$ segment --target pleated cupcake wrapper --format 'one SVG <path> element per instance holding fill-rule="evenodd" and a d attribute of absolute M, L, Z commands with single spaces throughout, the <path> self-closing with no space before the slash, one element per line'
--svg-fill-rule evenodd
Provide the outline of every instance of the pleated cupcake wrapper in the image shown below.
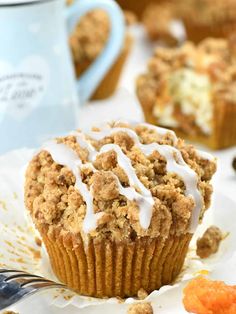
<path fill-rule="evenodd" d="M 236 145 L 236 103 L 222 102 L 216 102 L 215 106 L 214 119 L 214 139 L 215 147 L 213 148 L 225 148 L 227 147 Z"/>
<path fill-rule="evenodd" d="M 128 296 L 135 296 L 140 288 L 144 289 L 148 292 L 158 289 L 163 285 L 171 283 L 181 271 L 192 235 L 188 234 L 178 237 L 171 237 L 165 240 L 160 237 L 155 239 L 145 238 L 137 239 L 132 242 L 113 242 L 109 240 L 92 240 L 85 246 L 80 236 L 77 236 L 77 241 L 71 236 L 61 236 L 55 232 L 49 236 L 46 231 L 41 233 L 49 255 L 51 264 L 55 273 L 60 280 L 81 294 L 97 297 Z"/>

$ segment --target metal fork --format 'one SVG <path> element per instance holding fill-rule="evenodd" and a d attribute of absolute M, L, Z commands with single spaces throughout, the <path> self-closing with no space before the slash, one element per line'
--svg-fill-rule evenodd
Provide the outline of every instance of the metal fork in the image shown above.
<path fill-rule="evenodd" d="M 0 310 L 6 309 L 8 307 L 23 299 L 39 291 L 47 289 L 55 288 L 59 288 L 68 289 L 65 285 L 52 281 L 42 277 L 17 270 L 4 269 L 0 269 Z"/>

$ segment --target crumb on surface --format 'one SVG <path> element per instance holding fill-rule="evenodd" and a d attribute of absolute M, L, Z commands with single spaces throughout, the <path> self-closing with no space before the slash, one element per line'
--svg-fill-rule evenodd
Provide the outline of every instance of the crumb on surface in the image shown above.
<path fill-rule="evenodd" d="M 19 314 L 19 312 L 15 312 L 10 310 L 9 311 L 5 311 L 1 314 Z"/>
<path fill-rule="evenodd" d="M 219 247 L 220 244 L 223 239 L 223 235 L 221 231 L 218 227 L 214 226 L 211 226 L 205 231 L 202 237 L 197 240 L 197 252 L 196 250 L 197 255 L 201 258 L 207 258 L 218 251 Z"/>
<path fill-rule="evenodd" d="M 138 299 L 142 300 L 145 299 L 148 295 L 147 291 L 145 289 L 141 288 L 140 288 L 137 293 L 137 295 Z"/>
<path fill-rule="evenodd" d="M 0 201 L 0 207 L 4 208 L 2 209 L 6 211 L 9 209 L 7 209 L 7 205 L 5 201 L 1 200 Z"/>
<path fill-rule="evenodd" d="M 36 235 L 35 240 L 35 242 L 37 246 L 41 247 L 42 245 L 42 240 L 38 237 Z"/>
<path fill-rule="evenodd" d="M 127 314 L 153 314 L 153 309 L 151 303 L 147 302 L 146 303 L 142 303 L 134 304 L 130 306 L 127 312 Z"/>

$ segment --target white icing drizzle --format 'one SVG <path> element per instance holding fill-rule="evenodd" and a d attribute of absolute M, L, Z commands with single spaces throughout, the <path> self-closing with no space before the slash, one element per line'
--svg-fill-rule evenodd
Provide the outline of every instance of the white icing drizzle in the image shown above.
<path fill-rule="evenodd" d="M 77 138 L 76 136 L 77 141 L 82 148 L 87 148 L 89 152 L 89 161 L 94 162 L 98 154 L 113 150 L 117 155 L 117 161 L 119 165 L 125 172 L 129 179 L 130 187 L 123 187 L 120 182 L 117 176 L 115 175 L 116 180 L 120 194 L 124 196 L 131 201 L 136 201 L 140 209 L 140 224 L 142 228 L 147 229 L 150 225 L 152 214 L 152 208 L 154 204 L 154 201 L 152 197 L 151 193 L 141 182 L 138 178 L 132 165 L 130 159 L 126 156 L 118 145 L 112 144 L 107 144 L 102 147 L 98 153 L 93 146 L 85 139 L 82 134 L 78 134 Z M 137 193 L 134 187 L 137 187 L 141 192 L 141 194 Z M 136 134 L 131 129 L 130 131 Z M 93 171 L 95 169 L 93 165 Z M 82 140 L 81 135 L 83 138 Z"/>
<path fill-rule="evenodd" d="M 174 144 L 176 144 L 178 140 L 178 139 L 174 131 L 166 128 L 160 127 L 146 123 L 140 123 L 129 121 L 128 124 L 132 125 L 133 126 L 137 126 L 137 125 L 145 127 L 150 130 L 152 130 L 156 131 L 156 133 L 161 135 L 164 136 L 168 134 L 168 133 L 172 135 L 173 140 Z M 120 123 L 127 123 L 127 122 L 128 121 L 119 120 L 114 124 L 115 126 Z"/>
<path fill-rule="evenodd" d="M 156 126 L 146 123 L 142 123 L 138 125 L 143 126 L 150 130 L 152 130 L 157 131 L 155 132 L 163 136 L 167 135 L 168 133 L 172 135 L 174 143 L 175 145 L 178 141 L 178 139 L 174 131 L 161 127 Z"/>
<path fill-rule="evenodd" d="M 197 227 L 200 214 L 203 204 L 203 200 L 200 192 L 198 189 L 198 178 L 196 174 L 183 159 L 182 155 L 179 150 L 174 147 L 167 145 L 161 145 L 156 143 L 148 144 L 141 144 L 139 138 L 136 133 L 132 130 L 128 128 L 111 128 L 103 131 L 95 132 L 89 132 L 89 136 L 94 139 L 99 140 L 118 132 L 126 132 L 134 141 L 136 145 L 146 156 L 151 154 L 155 151 L 158 151 L 161 155 L 165 157 L 167 163 L 166 167 L 168 172 L 173 172 L 180 176 L 184 183 L 186 188 L 185 195 L 193 198 L 194 202 L 194 206 L 191 218 L 190 227 L 190 231 L 193 232 Z M 141 220 L 139 224 L 142 224 Z"/>
<path fill-rule="evenodd" d="M 83 229 L 85 233 L 95 229 L 97 225 L 97 220 L 101 217 L 102 213 L 94 214 L 93 207 L 93 198 L 91 189 L 89 192 L 87 185 L 83 183 L 81 178 L 80 167 L 82 164 L 82 162 L 76 153 L 70 148 L 64 144 L 59 144 L 55 142 L 48 142 L 43 146 L 43 150 L 46 150 L 51 156 L 54 161 L 60 165 L 65 166 L 72 172 L 76 179 L 75 186 L 79 191 L 83 198 L 83 199 L 87 206 L 85 217 L 83 223 Z"/>
<path fill-rule="evenodd" d="M 198 150 L 196 150 L 199 156 L 204 159 L 210 161 L 214 161 L 215 159 L 215 157 L 209 153 L 204 151 Z"/>
<path fill-rule="evenodd" d="M 54 161 L 61 165 L 67 166 L 72 172 L 76 179 L 75 186 L 80 192 L 87 206 L 86 214 L 83 223 L 83 229 L 86 234 L 97 227 L 97 220 L 103 213 L 95 214 L 93 208 L 93 197 L 92 188 L 88 189 L 87 185 L 82 182 L 81 175 L 81 169 L 88 166 L 95 172 L 97 171 L 92 163 L 99 154 L 110 151 L 115 151 L 117 156 L 117 161 L 119 165 L 125 172 L 129 180 L 130 187 L 123 187 L 120 182 L 117 176 L 114 174 L 120 194 L 124 196 L 131 201 L 136 201 L 140 209 L 139 217 L 142 228 L 147 229 L 150 225 L 154 200 L 150 191 L 142 183 L 137 176 L 130 160 L 118 145 L 114 144 L 106 144 L 98 151 L 94 148 L 84 134 L 76 132 L 71 135 L 76 136 L 76 140 L 80 147 L 87 149 L 89 153 L 88 162 L 84 164 L 73 150 L 64 144 L 58 144 L 55 142 L 50 142 L 42 148 L 46 150 L 51 154 Z M 181 152 L 172 146 L 166 145 L 161 145 L 157 143 L 146 144 L 142 144 L 137 134 L 131 129 L 123 127 L 115 127 L 99 131 L 91 131 L 87 133 L 90 138 L 96 140 L 100 140 L 113 134 L 119 132 L 124 132 L 130 136 L 138 148 L 147 156 L 151 154 L 155 151 L 159 152 L 166 160 L 166 167 L 168 172 L 172 172 L 181 177 L 185 185 L 185 195 L 194 199 L 194 208 L 192 214 L 190 226 L 190 232 L 194 231 L 198 223 L 200 212 L 203 205 L 202 197 L 198 189 L 198 178 L 196 174 L 183 159 Z M 177 138 L 174 132 L 167 129 L 152 126 L 143 122 L 142 125 L 157 132 L 162 135 L 166 135 L 169 131 L 172 135 L 175 143 L 177 142 Z M 135 188 L 139 191 L 138 193 Z"/>
<path fill-rule="evenodd" d="M 117 161 L 119 165 L 124 171 L 128 177 L 131 188 L 123 188 L 121 184 L 118 185 L 120 194 L 126 196 L 130 200 L 136 200 L 140 208 L 140 212 L 139 216 L 140 220 L 140 224 L 142 228 L 147 229 L 150 225 L 151 220 L 152 216 L 152 209 L 154 202 L 151 192 L 144 186 L 138 178 L 129 158 L 125 155 L 119 146 L 115 144 L 106 144 L 101 148 L 99 153 L 107 152 L 112 150 L 116 152 L 117 156 Z M 141 192 L 140 194 L 135 191 L 135 186 Z"/>

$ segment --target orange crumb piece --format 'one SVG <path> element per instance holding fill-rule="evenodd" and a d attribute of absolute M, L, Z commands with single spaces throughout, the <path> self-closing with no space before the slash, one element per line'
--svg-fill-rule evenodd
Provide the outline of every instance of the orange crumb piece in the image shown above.
<path fill-rule="evenodd" d="M 236 286 L 231 286 L 227 285 L 223 282 L 219 281 L 211 281 L 201 276 L 194 279 L 188 283 L 184 290 L 184 294 L 183 303 L 186 311 L 197 314 L 236 314 Z"/>

